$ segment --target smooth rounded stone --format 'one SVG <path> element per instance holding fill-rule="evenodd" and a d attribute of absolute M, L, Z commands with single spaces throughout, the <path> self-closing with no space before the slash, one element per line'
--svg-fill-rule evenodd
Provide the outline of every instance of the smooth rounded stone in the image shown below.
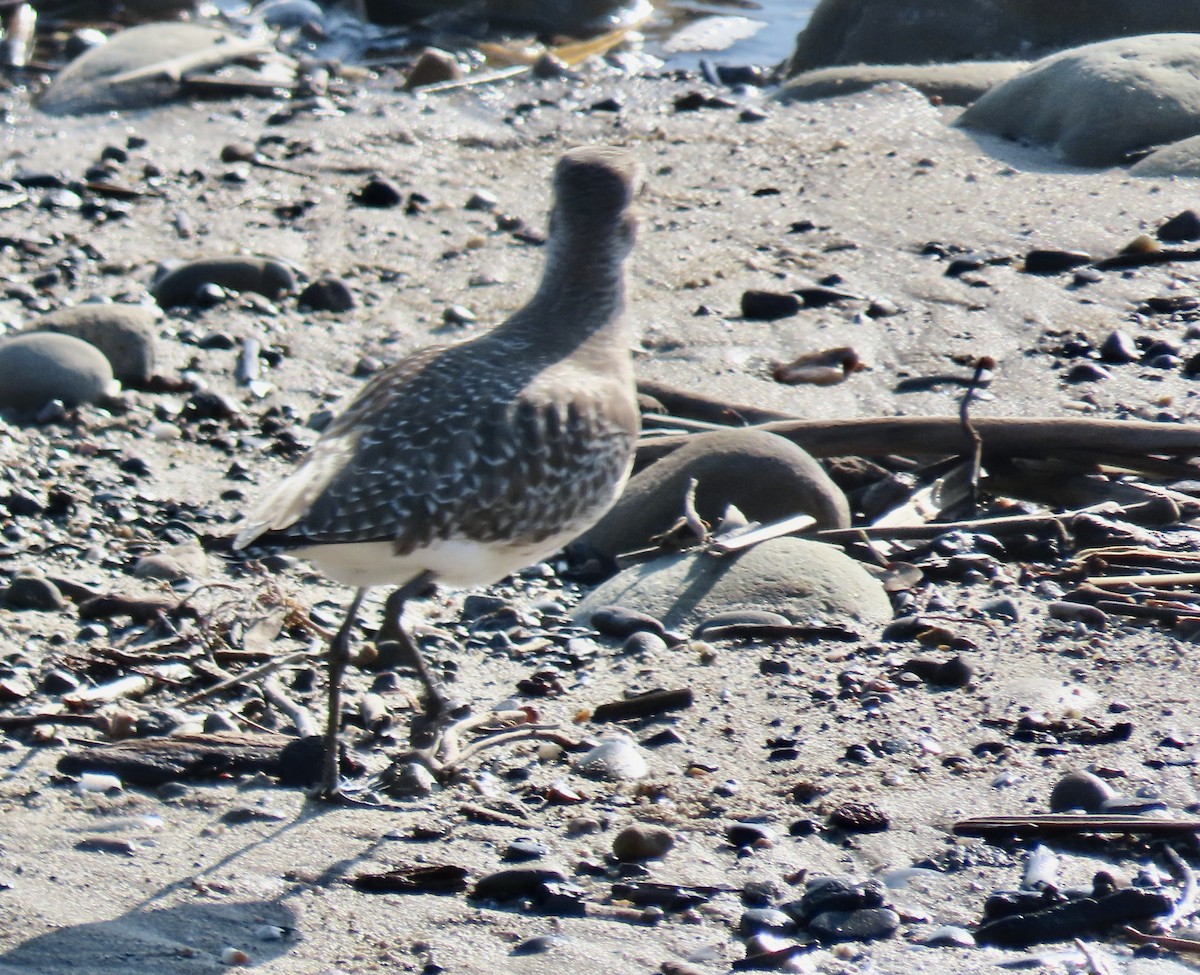
<path fill-rule="evenodd" d="M 810 934 L 822 942 L 847 941 L 869 941 L 891 937 L 899 927 L 899 915 L 892 909 L 879 907 L 846 912 L 832 911 L 819 914 L 808 923 L 807 929 Z"/>
<path fill-rule="evenodd" d="M 247 54 L 253 47 L 223 30 L 184 23 L 154 23 L 129 28 L 111 37 L 106 44 L 90 48 L 60 72 L 38 100 L 38 107 L 44 112 L 55 115 L 81 114 L 153 106 L 177 97 L 182 89 L 179 78 L 162 71 L 138 71 L 174 58 L 192 57 L 191 70 L 214 67 L 228 60 L 236 48 Z"/>
<path fill-rule="evenodd" d="M 1193 209 L 1186 209 L 1163 223 L 1156 231 L 1156 237 L 1163 242 L 1175 243 L 1200 239 L 1200 216 Z"/>
<path fill-rule="evenodd" d="M 459 80 L 463 77 L 463 70 L 452 53 L 436 48 L 426 48 L 421 54 L 408 75 L 403 86 L 405 91 L 412 91 L 426 86 Z"/>
<path fill-rule="evenodd" d="M 0 407 L 32 412 L 39 410 L 52 401 L 60 401 L 68 407 L 95 402 L 115 392 L 117 387 L 109 361 L 94 345 L 72 336 L 48 332 L 24 332 L 0 341 Z"/>
<path fill-rule="evenodd" d="M 688 438 L 688 443 L 637 474 L 628 483 L 616 505 L 580 540 L 605 557 L 646 548 L 651 537 L 668 529 L 680 516 L 690 479 L 697 479 L 696 511 L 710 525 L 718 524 L 728 505 L 734 505 L 749 519 L 766 523 L 805 512 L 816 518 L 818 528 L 844 528 L 850 525 L 849 506 L 844 494 L 809 454 L 785 438 L 762 431 L 743 429 L 702 433 Z"/>
<path fill-rule="evenodd" d="M 997 86 L 964 111 L 955 124 L 970 129 L 1049 148 L 1064 161 L 1081 166 L 1102 167 L 1123 164 L 1136 151 L 1200 135 L 1200 81 L 1193 69 L 1200 57 L 1200 35 L 1178 33 L 1122 38 L 1071 49 L 1038 61 L 1016 77 Z"/>
<path fill-rule="evenodd" d="M 66 601 L 56 585 L 40 573 L 32 571 L 25 571 L 14 576 L 4 594 L 5 605 L 11 609 L 24 609 L 42 611 L 57 611 L 66 607 Z"/>
<path fill-rule="evenodd" d="M 273 301 L 296 290 L 296 278 L 292 268 L 284 262 L 268 258 L 233 255 L 192 260 L 171 268 L 157 277 L 150 290 L 157 303 L 164 309 L 193 305 L 201 296 L 205 288 L 213 285 L 228 291 L 258 293 Z"/>
<path fill-rule="evenodd" d="M 298 305 L 315 311 L 344 312 L 354 309 L 356 303 L 354 296 L 347 284 L 342 279 L 332 276 L 324 276 L 312 282 L 303 289 L 298 297 Z"/>
<path fill-rule="evenodd" d="M 637 862 L 663 858 L 675 846 L 675 839 L 671 830 L 661 826 L 649 824 L 634 824 L 621 830 L 613 840 L 612 851 L 615 858 L 622 862 Z"/>
<path fill-rule="evenodd" d="M 1155 150 L 1130 167 L 1129 173 L 1135 176 L 1151 178 L 1165 178 L 1174 176 L 1191 177 L 1200 176 L 1200 134 L 1178 140 Z"/>
<path fill-rule="evenodd" d="M 202 548 L 194 542 L 186 542 L 170 547 L 162 552 L 142 557 L 134 565 L 133 574 L 138 578 L 158 580 L 170 582 L 185 579 L 194 579 L 204 577 L 208 571 L 208 559 Z"/>
<path fill-rule="evenodd" d="M 945 104 L 964 106 L 973 102 L 992 87 L 1014 76 L 1029 64 L 1025 61 L 977 61 L 927 65 L 896 64 L 874 65 L 851 65 L 816 69 L 803 72 L 788 80 L 772 97 L 783 103 L 815 100 L 852 94 L 866 90 L 880 84 L 903 84 Z"/>
<path fill-rule="evenodd" d="M 509 862 L 521 862 L 539 859 L 549 854 L 549 848 L 544 844 L 527 837 L 520 837 L 508 844 L 503 853 L 502 859 Z"/>
<path fill-rule="evenodd" d="M 975 937 L 968 929 L 955 925 L 943 925 L 926 932 L 918 939 L 918 943 L 932 947 L 947 947 L 970 948 L 976 947 Z"/>
<path fill-rule="evenodd" d="M 661 621 L 649 614 L 618 605 L 600 605 L 593 608 L 588 614 L 587 623 L 602 635 L 625 639 L 639 632 L 651 633 L 661 637 L 666 631 Z"/>
<path fill-rule="evenodd" d="M 615 736 L 601 740 L 599 744 L 576 759 L 572 765 L 575 771 L 589 778 L 608 781 L 634 781 L 645 777 L 649 772 L 649 766 L 641 751 L 633 741 L 625 737 Z"/>
<path fill-rule="evenodd" d="M 772 908 L 749 908 L 743 912 L 738 925 L 738 934 L 747 937 L 763 931 L 778 934 L 784 934 L 794 930 L 794 922 L 785 912 Z"/>
<path fill-rule="evenodd" d="M 1104 340 L 1099 347 L 1100 361 L 1111 364 L 1126 364 L 1136 361 L 1140 357 L 1140 353 L 1133 338 L 1126 333 L 1119 330 L 1113 330 Z"/>
<path fill-rule="evenodd" d="M 871 906 L 879 906 L 881 902 L 869 903 L 862 887 L 848 877 L 827 877 L 810 878 L 800 900 L 783 905 L 783 909 L 802 923 L 824 912 L 848 912 Z"/>
<path fill-rule="evenodd" d="M 1102 811 L 1116 796 L 1114 790 L 1100 778 L 1092 773 L 1084 771 L 1072 771 L 1060 778 L 1053 788 L 1049 800 L 1049 808 L 1052 813 L 1064 812 L 1074 809 L 1079 809 L 1093 813 Z"/>
<path fill-rule="evenodd" d="M 1174 31 L 1200 31 L 1200 11 L 1191 0 L 1158 0 L 1154 3 L 1131 4 L 1124 0 L 1072 0 L 1068 3 L 1032 4 L 1023 0 L 881 0 L 821 0 L 798 39 L 795 50 L 785 67 L 788 77 L 813 68 L 835 65 L 947 63 L 1029 56 L 1030 52 L 1045 53 L 1109 38 Z"/>
<path fill-rule="evenodd" d="M 566 878 L 560 870 L 530 867 L 506 869 L 483 876 L 478 882 L 470 895 L 472 899 L 504 902 L 521 898 L 537 897 L 543 894 L 547 885 L 566 882 Z"/>
<path fill-rule="evenodd" d="M 141 305 L 104 303 L 88 303 L 72 307 L 59 309 L 40 318 L 30 326 L 31 330 L 71 335 L 89 343 L 101 351 L 109 361 L 114 377 L 126 386 L 143 387 L 156 372 L 156 338 L 155 327 L 158 317 L 153 309 Z"/>
<path fill-rule="evenodd" d="M 873 635 L 892 619 L 892 607 L 882 584 L 858 563 L 832 545 L 783 536 L 767 541 L 734 555 L 718 557 L 702 552 L 674 553 L 628 568 L 596 588 L 576 606 L 573 619 L 583 624 L 598 607 L 617 603 L 660 619 L 670 630 L 686 630 L 719 612 L 770 609 L 797 623 L 819 620 L 828 625 L 845 625 L 866 637 Z"/>

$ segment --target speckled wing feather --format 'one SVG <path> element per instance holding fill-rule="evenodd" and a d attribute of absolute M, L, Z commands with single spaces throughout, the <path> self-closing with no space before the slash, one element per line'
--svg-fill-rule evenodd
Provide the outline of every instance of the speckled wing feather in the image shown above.
<path fill-rule="evenodd" d="M 578 523 L 580 531 L 612 501 L 629 467 L 637 431 L 636 405 L 627 378 L 616 374 L 609 384 L 590 374 L 572 389 L 570 365 L 545 367 L 531 350 L 508 343 L 501 346 L 491 334 L 464 345 L 422 350 L 376 377 L 326 431 L 302 466 L 262 502 L 238 537 L 238 547 L 257 539 L 286 547 L 389 540 L 399 556 L 441 538 L 539 541 Z"/>

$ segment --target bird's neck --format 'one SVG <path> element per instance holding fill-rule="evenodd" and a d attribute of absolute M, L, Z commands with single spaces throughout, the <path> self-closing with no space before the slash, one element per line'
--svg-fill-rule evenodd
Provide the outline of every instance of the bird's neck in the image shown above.
<path fill-rule="evenodd" d="M 551 354 L 568 352 L 579 346 L 612 342 L 624 349 L 628 342 L 623 315 L 625 287 L 623 255 L 617 242 L 599 244 L 578 239 L 556 240 L 552 238 L 547 247 L 546 263 L 539 288 L 529 302 L 502 327 L 507 331 L 520 334 L 533 348 Z"/>

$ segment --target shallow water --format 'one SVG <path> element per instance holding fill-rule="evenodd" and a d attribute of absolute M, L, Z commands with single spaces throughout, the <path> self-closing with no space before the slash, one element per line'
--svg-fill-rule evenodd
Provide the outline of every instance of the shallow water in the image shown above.
<path fill-rule="evenodd" d="M 806 24 L 818 0 L 742 0 L 738 3 L 721 0 L 654 0 L 656 12 L 650 23 L 643 28 L 650 49 L 664 58 L 670 66 L 692 67 L 703 58 L 718 64 L 737 65 L 774 65 L 792 54 L 796 35 Z M 720 50 L 692 51 L 673 53 L 661 50 L 661 46 L 687 23 L 714 16 L 739 17 L 764 24 L 752 35 Z"/>

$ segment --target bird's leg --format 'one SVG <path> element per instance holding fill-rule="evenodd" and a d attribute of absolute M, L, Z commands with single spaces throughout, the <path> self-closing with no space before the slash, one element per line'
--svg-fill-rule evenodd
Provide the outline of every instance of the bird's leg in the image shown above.
<path fill-rule="evenodd" d="M 319 797 L 328 800 L 336 799 L 340 793 L 339 738 L 341 715 L 341 685 L 343 675 L 350 658 L 350 640 L 351 632 L 367 589 L 358 588 L 348 608 L 343 622 L 330 642 L 328 650 L 328 682 L 327 719 L 325 735 L 323 772 Z"/>
<path fill-rule="evenodd" d="M 383 631 L 399 645 L 406 661 L 415 671 L 425 691 L 426 717 L 437 720 L 449 711 L 449 702 L 419 649 L 403 624 L 402 618 L 406 601 L 426 589 L 434 579 L 433 573 L 425 571 L 391 593 L 385 603 Z"/>

